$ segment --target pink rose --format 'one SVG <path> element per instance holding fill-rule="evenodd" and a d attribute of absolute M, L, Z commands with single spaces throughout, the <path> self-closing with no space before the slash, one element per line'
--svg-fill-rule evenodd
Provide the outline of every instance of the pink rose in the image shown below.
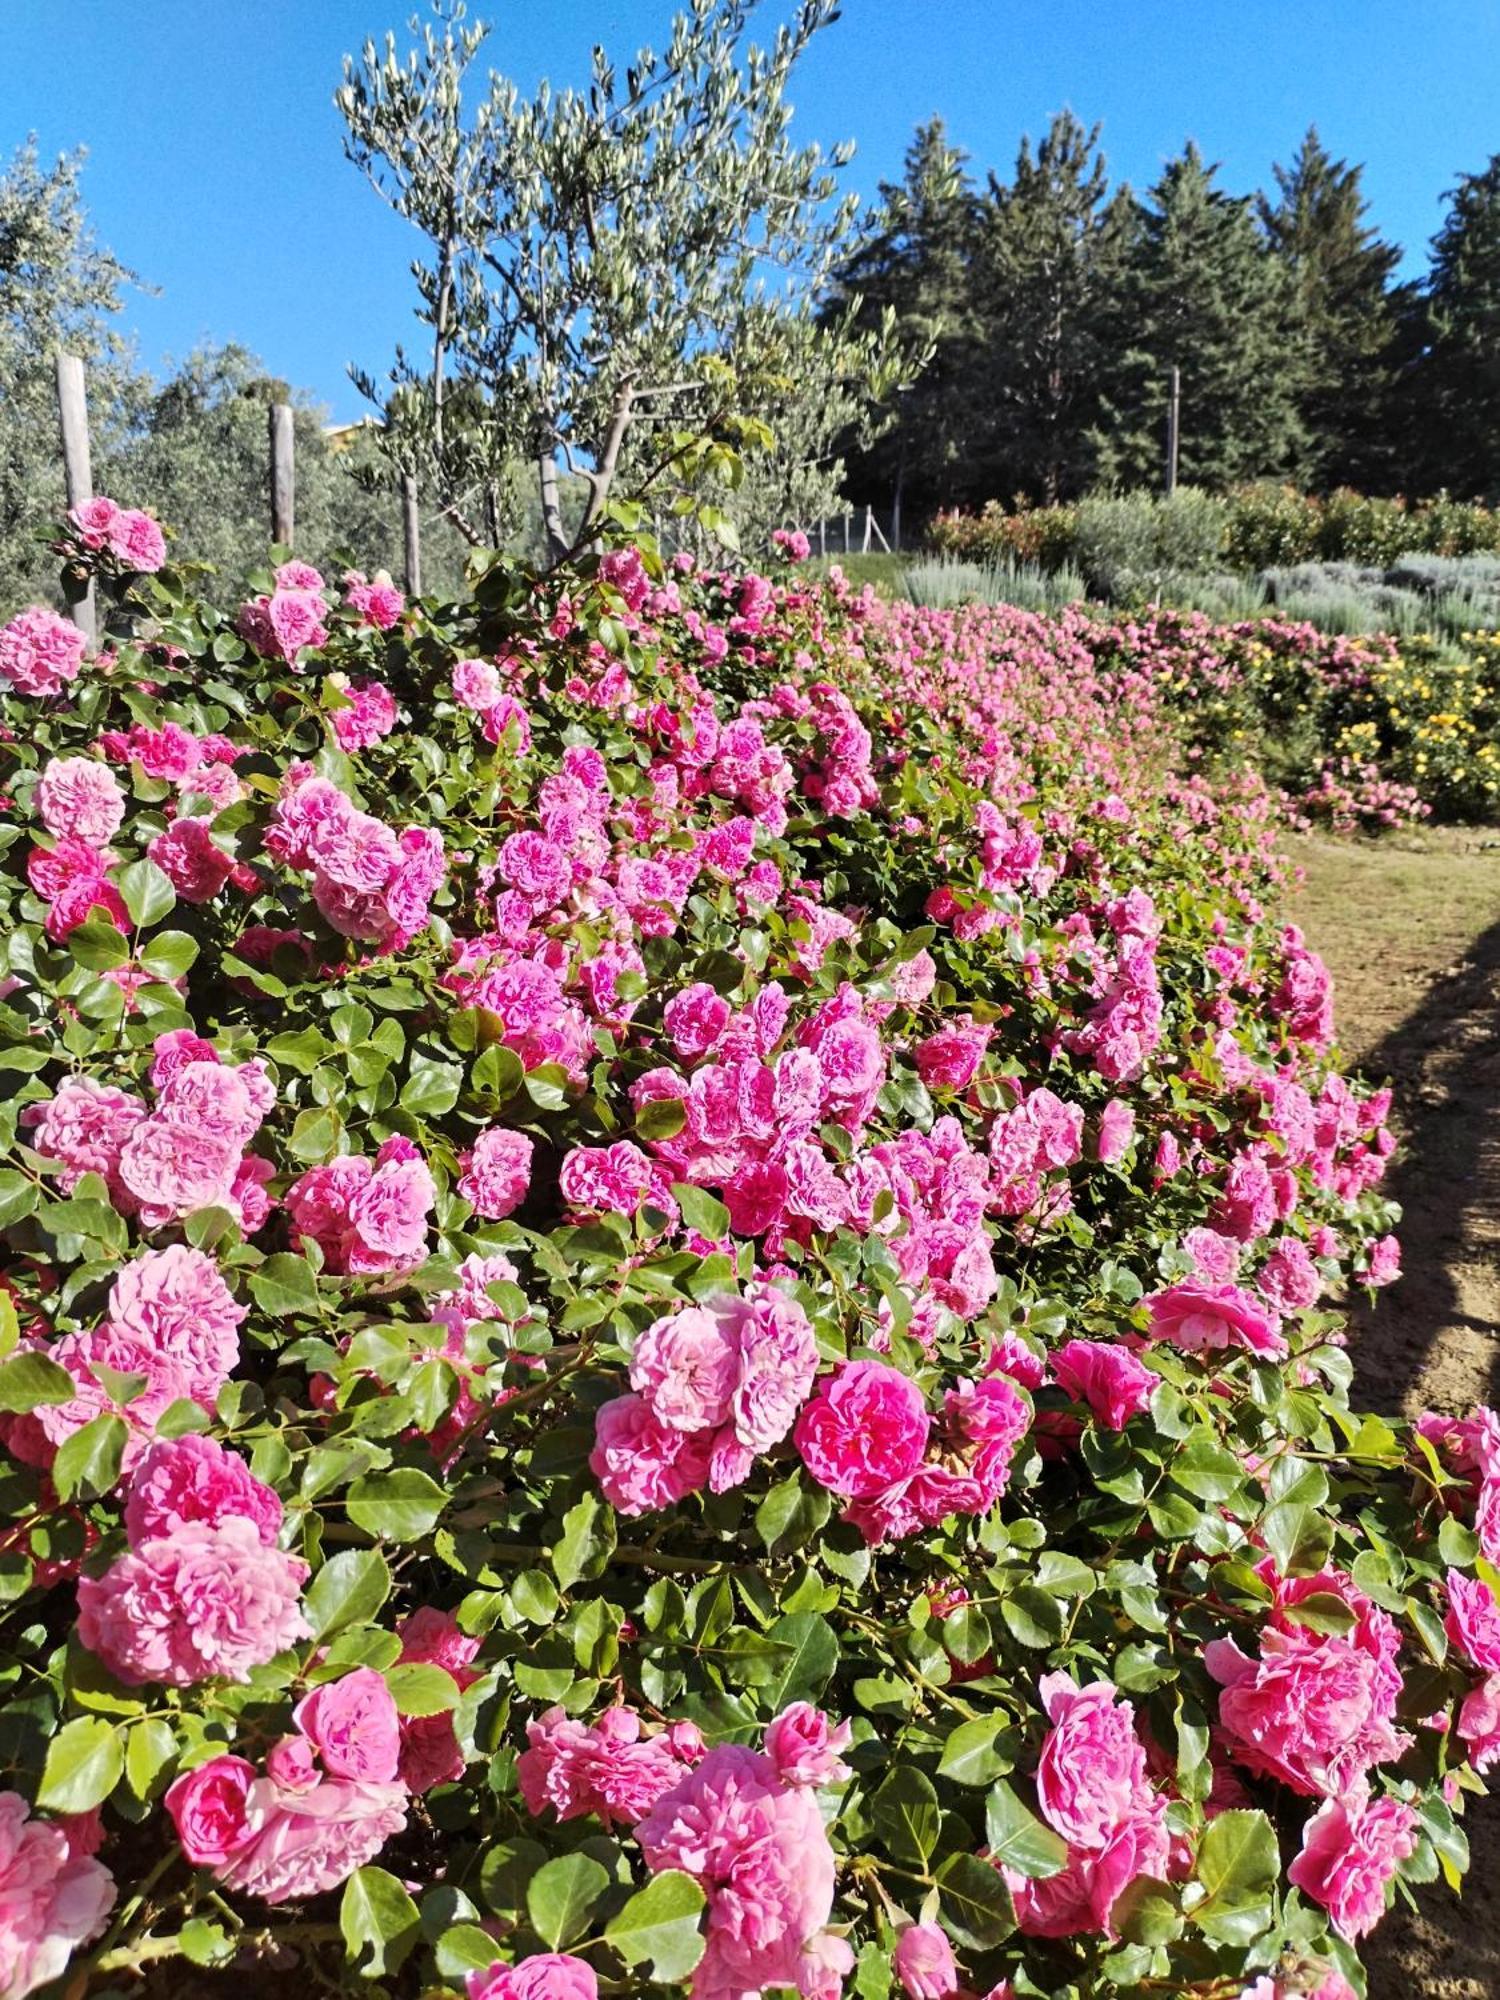
<path fill-rule="evenodd" d="M 1117 1164 L 1123 1157 L 1133 1140 L 1135 1129 L 1135 1115 L 1129 1103 L 1117 1098 L 1109 1100 L 1100 1116 L 1097 1138 L 1098 1159 L 1104 1164 Z"/>
<path fill-rule="evenodd" d="M 111 552 L 127 570 L 143 574 L 154 573 L 162 567 L 166 558 L 166 543 L 161 527 L 150 515 L 139 509 L 117 510 L 106 532 L 106 540 Z"/>
<path fill-rule="evenodd" d="M 1304 1827 L 1302 1850 L 1286 1870 L 1290 1881 L 1328 1911 L 1336 1928 L 1352 1942 L 1374 1928 L 1385 1912 L 1387 1886 L 1401 1862 L 1413 1855 L 1417 1844 L 1417 1815 L 1411 1807 L 1393 1798 L 1370 1799 L 1357 1793 L 1343 1799 L 1328 1799 Z"/>
<path fill-rule="evenodd" d="M 221 1755 L 212 1758 L 177 1779 L 165 1794 L 164 1803 L 174 1822 L 181 1847 L 188 1860 L 195 1865 L 218 1869 L 254 1836 L 245 1811 L 246 1797 L 256 1775 L 254 1766 L 238 1756 Z"/>
<path fill-rule="evenodd" d="M 1075 1401 L 1087 1402 L 1096 1419 L 1108 1430 L 1122 1430 L 1131 1417 L 1148 1408 L 1158 1378 L 1145 1368 L 1127 1348 L 1109 1343 L 1072 1339 L 1055 1353 L 1051 1362 L 1055 1379 Z"/>
<path fill-rule="evenodd" d="M 380 1783 L 395 1780 L 400 1754 L 400 1720 L 394 1701 L 382 1676 L 369 1667 L 358 1667 L 336 1680 L 322 1683 L 296 1706 L 292 1716 L 298 1728 L 315 1745 L 326 1772 L 333 1777 Z"/>
<path fill-rule="evenodd" d="M 952 1092 L 965 1091 L 976 1075 L 990 1040 L 991 1029 L 974 1024 L 970 1017 L 964 1017 L 941 1029 L 914 1049 L 913 1056 L 919 1075 L 926 1086 Z"/>
<path fill-rule="evenodd" d="M 531 1179 L 534 1144 L 524 1133 L 496 1125 L 480 1134 L 466 1160 L 458 1192 L 472 1204 L 478 1214 L 488 1220 L 503 1220 L 523 1202 Z"/>
<path fill-rule="evenodd" d="M 303 1900 L 336 1887 L 369 1861 L 406 1825 L 407 1795 L 402 1785 L 328 1779 L 309 1787 L 283 1788 L 270 1773 L 254 1781 L 247 1798 L 247 1815 L 255 1829 L 252 1839 L 232 1854 L 217 1872 L 230 1890 L 275 1904 Z"/>
<path fill-rule="evenodd" d="M 1145 1780 L 1145 1752 L 1135 1734 L 1133 1710 L 1108 1681 L 1098 1681 L 1080 1689 L 1067 1673 L 1043 1675 L 1038 1688 L 1052 1726 L 1043 1743 L 1037 1774 L 1038 1801 L 1046 1821 L 1073 1846 L 1096 1849 L 1104 1846 L 1114 1828 L 1129 1817 L 1135 1797 Z"/>
<path fill-rule="evenodd" d="M 959 1991 L 956 1962 L 947 1937 L 937 1925 L 929 1923 L 908 1923 L 900 1930 L 894 1953 L 894 1969 L 908 2000 L 945 2000 Z"/>
<path fill-rule="evenodd" d="M 497 1962 L 485 1971 L 472 1971 L 466 1975 L 467 2000 L 597 2000 L 598 1988 L 595 1972 L 586 1962 L 569 1954 L 537 1954 L 515 1964 Z"/>
<path fill-rule="evenodd" d="M 0 1976 L 6 1996 L 17 1999 L 62 1978 L 75 1949 L 93 1941 L 102 1931 L 117 1894 L 110 1871 L 92 1856 L 98 1841 L 87 1836 L 86 1828 L 97 1825 L 97 1814 L 54 1820 L 32 1818 L 28 1803 L 18 1792 L 0 1792 Z"/>
<path fill-rule="evenodd" d="M 56 838 L 75 838 L 98 850 L 105 848 L 125 819 L 126 799 L 109 767 L 90 757 L 50 758 L 32 795 L 32 801 L 49 833 Z"/>
<path fill-rule="evenodd" d="M 808 1470 L 824 1487 L 848 1497 L 870 1497 L 916 1471 L 925 1452 L 931 1422 L 919 1387 L 896 1369 L 878 1362 L 845 1362 L 823 1384 L 797 1421 L 794 1440 Z"/>
<path fill-rule="evenodd" d="M 849 1769 L 837 1754 L 849 1746 L 852 1728 L 846 1721 L 833 1726 L 827 1715 L 803 1701 L 789 1706 L 768 1725 L 765 1738 L 765 1751 L 783 1784 L 794 1786 L 821 1786 L 839 1782 L 851 1775 Z"/>
<path fill-rule="evenodd" d="M 115 501 L 105 496 L 97 496 L 69 510 L 68 519 L 84 547 L 97 550 L 105 546 L 110 530 L 123 512 Z"/>
<path fill-rule="evenodd" d="M 605 1403 L 596 1414 L 595 1442 L 588 1462 L 607 1500 L 622 1514 L 635 1515 L 672 1504 L 705 1485 L 709 1472 L 711 1434 L 677 1431 L 660 1422 L 642 1397 L 630 1394 Z"/>
<path fill-rule="evenodd" d="M 18 692 L 40 698 L 51 697 L 78 675 L 88 642 L 85 634 L 68 620 L 44 607 L 34 606 L 21 613 L 0 629 L 0 679 Z"/>
<path fill-rule="evenodd" d="M 1236 1285 L 1187 1281 L 1147 1297 L 1144 1302 L 1151 1315 L 1151 1337 L 1164 1340 L 1189 1353 L 1217 1355 L 1239 1347 L 1266 1358 L 1283 1358 L 1288 1351 L 1275 1313 Z"/>
<path fill-rule="evenodd" d="M 1447 1579 L 1449 1605 L 1446 1627 L 1450 1639 L 1463 1658 L 1486 1674 L 1500 1673 L 1500 1604 L 1487 1584 L 1450 1569 Z"/>
<path fill-rule="evenodd" d="M 694 1432 L 718 1425 L 726 1419 L 738 1377 L 737 1354 L 714 1311 L 691 1305 L 652 1323 L 639 1337 L 630 1364 L 630 1386 L 648 1402 L 657 1420 L 676 1431 Z"/>
<path fill-rule="evenodd" d="M 179 1438 L 154 1440 L 140 1457 L 132 1475 L 124 1510 L 125 1527 L 133 1547 L 168 1536 L 189 1522 L 212 1523 L 235 1515 L 252 1522 L 263 1547 L 275 1547 L 283 1517 L 282 1503 L 275 1492 L 253 1476 L 245 1462 L 213 1438 L 189 1433 Z"/>
<path fill-rule="evenodd" d="M 306 1562 L 263 1544 L 253 1521 L 233 1516 L 211 1523 L 191 1522 L 120 1557 L 102 1576 L 79 1579 L 79 1642 L 100 1656 L 116 1678 L 132 1686 L 153 1682 L 186 1687 L 215 1677 L 246 1682 L 253 1667 L 264 1664 L 308 1634 L 299 1598 L 309 1570 Z"/>

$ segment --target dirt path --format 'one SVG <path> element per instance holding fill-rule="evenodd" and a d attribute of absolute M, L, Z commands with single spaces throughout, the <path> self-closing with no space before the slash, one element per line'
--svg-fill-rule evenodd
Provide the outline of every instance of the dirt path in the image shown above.
<path fill-rule="evenodd" d="M 1461 1412 L 1481 1400 L 1500 1401 L 1500 838 L 1448 831 L 1369 844 L 1311 840 L 1295 843 L 1307 879 L 1290 912 L 1333 969 L 1340 1042 L 1367 1075 L 1393 1081 L 1402 1148 L 1389 1189 L 1405 1210 L 1400 1230 L 1406 1275 L 1370 1312 L 1357 1312 L 1353 1343 L 1358 1403 L 1392 1414 L 1432 1407 Z M 1500 1993 L 1500 1797 L 1467 1817 L 1475 1862 L 1462 1905 L 1437 1886 L 1423 1890 L 1422 1915 L 1399 1907 L 1367 1946 L 1371 2000 L 1490 2000 Z"/>

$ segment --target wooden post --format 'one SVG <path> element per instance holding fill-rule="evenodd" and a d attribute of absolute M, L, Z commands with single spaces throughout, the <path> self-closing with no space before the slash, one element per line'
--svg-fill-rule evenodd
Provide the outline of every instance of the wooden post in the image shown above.
<path fill-rule="evenodd" d="M 846 509 L 843 515 L 843 552 L 847 555 L 850 551 L 850 527 L 851 517 L 850 512 Z"/>
<path fill-rule="evenodd" d="M 67 503 L 70 509 L 82 505 L 93 498 L 84 365 L 80 358 L 59 350 L 56 356 L 56 383 L 63 454 Z M 97 643 L 97 604 L 92 581 L 84 598 L 72 608 L 76 623 L 85 633 L 91 645 Z"/>
<path fill-rule="evenodd" d="M 826 555 L 825 522 L 824 517 L 820 516 L 817 525 L 818 550 L 820 558 Z"/>
<path fill-rule="evenodd" d="M 420 538 L 420 524 L 417 483 L 414 474 L 403 473 L 401 481 L 406 592 L 411 599 L 419 598 L 422 593 Z"/>
<path fill-rule="evenodd" d="M 866 554 L 870 553 L 872 532 L 872 506 L 867 502 L 865 513 L 862 548 L 862 553 Z"/>
<path fill-rule="evenodd" d="M 274 544 L 289 548 L 293 546 L 295 527 L 295 488 L 293 411 L 290 405 L 279 403 L 270 406 L 269 427 L 271 481 L 271 536 Z"/>
<path fill-rule="evenodd" d="M 1175 492 L 1178 479 L 1180 421 L 1180 368 L 1174 364 L 1170 372 L 1165 490 L 1169 497 Z"/>

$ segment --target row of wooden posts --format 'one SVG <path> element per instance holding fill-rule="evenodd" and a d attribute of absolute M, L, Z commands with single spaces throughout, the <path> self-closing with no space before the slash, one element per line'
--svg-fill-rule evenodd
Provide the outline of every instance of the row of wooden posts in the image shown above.
<path fill-rule="evenodd" d="M 85 366 L 80 358 L 60 350 L 56 357 L 56 383 L 68 507 L 78 507 L 93 497 Z M 295 466 L 294 411 L 288 403 L 275 403 L 268 409 L 271 543 L 290 549 L 295 546 Z M 876 542 L 887 552 L 891 547 L 870 505 L 864 508 L 862 524 L 855 509 L 818 521 L 808 530 L 818 554 L 870 552 Z M 419 493 L 416 478 L 408 472 L 401 477 L 405 588 L 411 597 L 420 597 L 422 590 Z M 74 618 L 93 643 L 97 641 L 97 605 L 92 584 L 84 600 L 74 607 Z"/>
<path fill-rule="evenodd" d="M 68 507 L 74 508 L 93 498 L 92 474 L 85 367 L 80 357 L 59 350 L 56 357 L 56 384 Z M 269 408 L 270 532 L 272 543 L 289 549 L 295 547 L 295 455 L 293 407 L 279 402 Z M 418 489 L 415 477 L 408 473 L 401 478 L 405 576 L 407 594 L 420 597 L 422 584 Z M 74 618 L 93 643 L 97 640 L 97 607 L 92 584 L 84 600 L 74 608 Z"/>

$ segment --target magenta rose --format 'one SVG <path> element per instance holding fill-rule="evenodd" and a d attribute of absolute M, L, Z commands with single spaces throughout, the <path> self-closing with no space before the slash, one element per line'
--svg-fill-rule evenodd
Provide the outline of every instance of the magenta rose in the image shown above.
<path fill-rule="evenodd" d="M 924 1457 L 931 1422 L 919 1387 L 894 1368 L 879 1362 L 845 1362 L 823 1384 L 798 1419 L 793 1437 L 808 1471 L 826 1488 L 847 1497 L 871 1497 L 915 1472 Z"/>
<path fill-rule="evenodd" d="M 246 1796 L 256 1776 L 254 1767 L 241 1757 L 223 1755 L 214 1757 L 177 1779 L 165 1794 L 164 1804 L 173 1819 L 184 1854 L 194 1865 L 218 1868 L 253 1837 L 246 1815 Z"/>
<path fill-rule="evenodd" d="M 827 1715 L 805 1702 L 794 1703 L 776 1717 L 767 1728 L 764 1747 L 782 1782 L 792 1786 L 819 1786 L 835 1783 L 849 1776 L 849 1769 L 838 1755 L 851 1741 L 851 1727 L 846 1721 L 834 1726 Z"/>
<path fill-rule="evenodd" d="M 1328 1799 L 1306 1824 L 1301 1852 L 1288 1868 L 1288 1880 L 1328 1911 L 1335 1927 L 1353 1942 L 1376 1926 L 1386 1909 L 1386 1888 L 1401 1863 L 1415 1852 L 1418 1821 L 1413 1808 L 1393 1798 L 1368 1799 L 1357 1793 L 1345 1799 Z"/>
<path fill-rule="evenodd" d="M 1450 1570 L 1447 1580 L 1449 1607 L 1446 1622 L 1447 1632 L 1456 1649 L 1467 1661 L 1487 1674 L 1500 1672 L 1500 1605 L 1486 1583 Z"/>
<path fill-rule="evenodd" d="M 1147 1408 L 1158 1380 L 1128 1349 L 1114 1344 L 1076 1339 L 1060 1348 L 1051 1360 L 1055 1379 L 1076 1401 L 1087 1402 L 1096 1419 L 1107 1429 L 1120 1431 L 1131 1417 Z"/>
<path fill-rule="evenodd" d="M 567 1954 L 538 1954 L 512 1965 L 497 1962 L 485 1971 L 470 1971 L 466 1983 L 467 2000 L 597 2000 L 598 1990 L 596 1975 L 587 1962 Z"/>
<path fill-rule="evenodd" d="M 1135 1733 L 1133 1710 L 1109 1683 L 1100 1680 L 1080 1689 L 1067 1673 L 1043 1675 L 1038 1688 L 1052 1726 L 1043 1743 L 1036 1778 L 1039 1805 L 1047 1822 L 1073 1846 L 1091 1849 L 1103 1848 L 1114 1829 L 1128 1817 L 1145 1776 L 1145 1753 Z"/>
<path fill-rule="evenodd" d="M 1151 1315 L 1151 1337 L 1167 1341 L 1187 1353 L 1221 1353 L 1240 1347 L 1265 1358 L 1283 1358 L 1288 1350 L 1275 1312 L 1236 1285 L 1188 1281 L 1149 1296 L 1144 1302 Z"/>
<path fill-rule="evenodd" d="M 296 1725 L 316 1748 L 328 1775 L 362 1782 L 385 1783 L 396 1779 L 401 1747 L 400 1717 L 383 1676 L 368 1667 L 359 1667 L 335 1680 L 323 1683 L 301 1701 L 292 1712 Z"/>

